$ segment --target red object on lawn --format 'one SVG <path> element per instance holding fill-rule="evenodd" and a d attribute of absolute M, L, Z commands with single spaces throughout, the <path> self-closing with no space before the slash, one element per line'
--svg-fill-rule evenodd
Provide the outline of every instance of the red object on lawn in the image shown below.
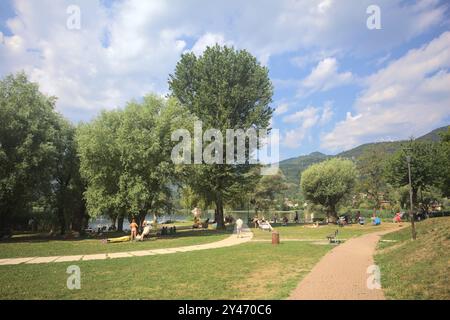
<path fill-rule="evenodd" d="M 274 245 L 278 245 L 280 243 L 280 239 L 279 234 L 277 231 L 273 231 L 272 234 L 272 244 Z"/>

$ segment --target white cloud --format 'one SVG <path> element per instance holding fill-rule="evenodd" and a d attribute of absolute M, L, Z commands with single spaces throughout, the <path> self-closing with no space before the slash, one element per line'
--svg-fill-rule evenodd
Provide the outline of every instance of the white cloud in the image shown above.
<path fill-rule="evenodd" d="M 330 101 L 326 101 L 324 105 L 324 106 L 320 120 L 320 124 L 323 125 L 324 125 L 330 122 L 334 114 L 332 107 L 333 103 Z"/>
<path fill-rule="evenodd" d="M 355 116 L 348 114 L 346 119 L 338 123 L 333 130 L 322 138 L 322 147 L 329 150 L 339 150 L 351 148 L 361 143 L 377 140 L 381 140 L 391 136 L 407 139 L 411 136 L 417 137 L 438 126 L 447 124 L 450 114 L 450 32 L 445 32 L 425 46 L 410 51 L 402 57 L 392 62 L 365 80 L 365 89 L 354 105 Z"/>
<path fill-rule="evenodd" d="M 283 137 L 283 143 L 286 147 L 294 149 L 299 147 L 304 139 L 309 135 L 310 131 L 314 126 L 319 125 L 324 125 L 330 120 L 333 115 L 332 108 L 332 102 L 327 101 L 322 108 L 315 107 L 309 106 L 299 111 L 287 116 L 283 117 L 282 121 L 287 124 L 296 124 L 297 126 L 293 129 L 287 130 Z"/>
<path fill-rule="evenodd" d="M 339 1 L 291 0 L 276 1 L 268 0 L 241 1 L 233 0 L 222 2 L 201 0 L 145 1 L 133 0 L 113 2 L 110 8 L 103 7 L 101 1 L 81 0 L 75 2 L 81 7 L 82 29 L 70 31 L 66 29 L 67 8 L 73 1 L 25 1 L 15 0 L 13 6 L 17 16 L 6 23 L 13 35 L 3 35 L 0 44 L 0 76 L 24 69 L 32 79 L 39 82 L 43 91 L 58 96 L 58 109 L 73 118 L 88 118 L 100 109 L 121 106 L 130 99 L 138 98 L 151 90 L 163 95 L 167 90 L 167 75 L 173 71 L 180 54 L 188 50 L 187 41 L 195 41 L 192 50 L 199 52 L 208 44 L 215 42 L 232 43 L 239 49 L 248 49 L 266 65 L 272 55 L 300 50 L 310 52 L 347 52 L 370 55 L 393 47 L 416 36 L 445 21 L 445 6 L 435 1 L 428 1 L 417 4 L 408 4 L 401 0 L 379 0 L 383 17 L 383 28 L 380 32 L 368 34 L 365 25 L 366 16 L 365 9 L 371 2 L 344 0 Z M 320 69 L 306 82 L 319 90 L 325 90 L 333 85 L 320 79 Z M 345 80 L 347 76 L 334 70 L 338 80 Z"/>
<path fill-rule="evenodd" d="M 274 115 L 281 115 L 287 113 L 289 109 L 289 104 L 287 103 L 280 103 L 276 108 L 274 112 Z"/>
<path fill-rule="evenodd" d="M 353 80 L 353 76 L 351 72 L 338 73 L 338 64 L 335 58 L 327 58 L 320 61 L 317 65 L 306 78 L 301 81 L 300 88 L 298 93 L 301 97 L 319 91 L 326 91 L 336 87 L 341 86 L 348 84 Z"/>
<path fill-rule="evenodd" d="M 216 43 L 222 46 L 224 45 L 231 46 L 234 44 L 230 41 L 225 41 L 223 34 L 220 34 L 206 33 L 197 40 L 193 47 L 190 51 L 192 51 L 196 56 L 202 55 L 203 51 L 209 46 L 214 46 Z"/>
<path fill-rule="evenodd" d="M 310 106 L 302 110 L 298 111 L 293 114 L 284 117 L 283 120 L 284 123 L 298 123 L 302 121 L 305 122 L 315 122 L 319 119 L 318 112 L 318 108 Z"/>

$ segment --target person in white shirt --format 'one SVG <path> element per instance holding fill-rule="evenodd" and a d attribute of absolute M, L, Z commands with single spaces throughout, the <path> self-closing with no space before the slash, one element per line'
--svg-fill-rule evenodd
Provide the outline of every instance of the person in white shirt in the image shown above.
<path fill-rule="evenodd" d="M 243 224 L 243 220 L 240 218 L 239 217 L 236 221 L 236 225 L 237 237 L 239 238 L 241 233 Z"/>
<path fill-rule="evenodd" d="M 141 235 L 136 236 L 136 240 L 140 241 L 144 241 L 144 237 L 149 235 L 152 228 L 151 223 L 148 221 L 144 221 L 143 223 L 144 229 Z"/>

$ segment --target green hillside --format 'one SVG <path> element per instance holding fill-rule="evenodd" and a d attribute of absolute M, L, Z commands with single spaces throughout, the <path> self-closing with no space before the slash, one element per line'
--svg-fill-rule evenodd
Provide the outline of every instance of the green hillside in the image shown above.
<path fill-rule="evenodd" d="M 293 158 L 288 159 L 280 162 L 279 165 L 283 173 L 286 177 L 288 181 L 297 185 L 299 184 L 300 173 L 304 170 L 311 165 L 315 163 L 321 162 L 332 157 L 319 152 L 315 152 L 308 155 L 301 156 Z"/>
<path fill-rule="evenodd" d="M 416 224 L 417 238 L 416 242 L 411 240 L 411 228 L 407 227 L 399 231 L 382 236 L 383 241 L 379 243 L 377 253 L 375 257 L 376 264 L 380 267 L 382 286 L 388 299 L 441 300 L 450 300 L 450 280 L 449 276 L 450 242 L 450 217 L 440 217 L 425 220 Z"/>
<path fill-rule="evenodd" d="M 325 160 L 334 157 L 334 156 L 328 155 L 318 152 L 314 152 L 310 154 L 284 160 L 279 163 L 280 168 L 289 182 L 299 186 L 300 175 L 305 169 L 311 165 Z M 383 147 L 387 152 L 392 153 L 399 149 L 401 145 L 408 141 L 404 140 L 402 141 L 382 142 L 370 143 L 364 144 L 349 150 L 340 153 L 335 156 L 337 157 L 356 159 L 359 157 L 366 151 L 374 147 Z M 433 141 L 435 142 L 440 140 L 439 134 L 447 130 L 448 126 L 445 126 L 434 130 L 427 134 L 416 139 L 422 141 Z"/>

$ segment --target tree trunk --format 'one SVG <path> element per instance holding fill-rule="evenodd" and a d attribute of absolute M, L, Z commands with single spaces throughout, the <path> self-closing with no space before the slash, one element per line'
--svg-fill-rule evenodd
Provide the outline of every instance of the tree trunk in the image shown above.
<path fill-rule="evenodd" d="M 329 207 L 328 214 L 328 223 L 336 223 L 338 218 L 337 219 L 337 215 L 335 205 L 333 205 Z"/>
<path fill-rule="evenodd" d="M 117 231 L 118 231 L 122 232 L 123 230 L 124 216 L 122 215 L 120 215 L 117 220 Z"/>
<path fill-rule="evenodd" d="M 142 226 L 142 224 L 145 219 L 146 215 L 146 211 L 143 211 L 139 213 L 137 218 L 138 220 L 139 227 L 140 226 Z"/>
<path fill-rule="evenodd" d="M 4 213 L 3 211 L 0 215 L 0 236 L 7 235 L 11 234 L 10 222 L 9 219 L 11 216 L 11 215 L 8 211 L 10 210 L 6 209 Z"/>
<path fill-rule="evenodd" d="M 66 218 L 65 220 L 64 210 L 61 208 L 59 208 L 58 211 L 58 220 L 60 227 L 60 234 L 63 235 L 65 234 L 66 230 Z"/>
<path fill-rule="evenodd" d="M 82 202 L 79 207 L 77 211 L 76 209 L 75 212 L 72 222 L 72 230 L 78 232 L 82 233 L 85 227 L 84 222 L 86 215 L 86 208 L 84 204 L 84 202 Z"/>
<path fill-rule="evenodd" d="M 216 207 L 215 216 L 215 220 L 217 224 L 217 229 L 225 230 L 224 218 L 223 209 L 223 204 L 222 199 L 220 194 L 215 201 Z"/>

